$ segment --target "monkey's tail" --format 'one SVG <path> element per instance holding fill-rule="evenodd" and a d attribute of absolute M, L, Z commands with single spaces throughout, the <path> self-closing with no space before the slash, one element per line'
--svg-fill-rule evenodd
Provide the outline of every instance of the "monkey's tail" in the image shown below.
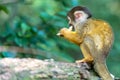
<path fill-rule="evenodd" d="M 96 71 L 99 75 L 100 77 L 101 75 L 102 80 L 114 80 L 114 78 L 109 72 L 106 65 L 106 62 L 96 62 L 94 65 L 94 67 Z"/>

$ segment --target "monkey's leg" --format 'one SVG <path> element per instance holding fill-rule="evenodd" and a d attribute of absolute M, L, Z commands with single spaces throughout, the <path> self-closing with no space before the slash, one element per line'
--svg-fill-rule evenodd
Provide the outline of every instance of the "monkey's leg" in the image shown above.
<path fill-rule="evenodd" d="M 89 63 L 93 61 L 93 58 L 91 54 L 89 49 L 85 43 L 83 42 L 80 46 L 82 53 L 84 57 L 82 60 L 77 60 L 76 63 L 86 62 L 90 62 Z"/>
<path fill-rule="evenodd" d="M 101 48 L 101 50 L 96 49 L 98 48 L 96 47 L 94 42 L 95 42 L 93 38 L 89 37 L 88 37 L 84 40 L 86 44 L 87 47 L 88 45 L 88 49 L 89 49 L 94 61 L 94 68 L 99 75 L 102 79 L 103 80 L 114 80 L 111 75 L 107 68 L 106 63 L 106 56 L 104 52 L 104 50 L 103 52 Z"/>

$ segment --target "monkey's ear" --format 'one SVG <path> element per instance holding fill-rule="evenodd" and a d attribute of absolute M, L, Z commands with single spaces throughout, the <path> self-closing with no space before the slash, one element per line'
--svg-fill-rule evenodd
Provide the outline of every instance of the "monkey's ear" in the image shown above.
<path fill-rule="evenodd" d="M 75 20 L 80 18 L 82 16 L 82 12 L 80 11 L 76 11 L 74 12 Z"/>

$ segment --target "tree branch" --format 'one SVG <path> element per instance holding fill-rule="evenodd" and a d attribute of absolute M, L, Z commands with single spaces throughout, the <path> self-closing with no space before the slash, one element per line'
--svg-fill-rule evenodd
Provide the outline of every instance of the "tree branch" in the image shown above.
<path fill-rule="evenodd" d="M 90 69 L 90 68 L 86 63 L 82 63 L 79 65 L 72 63 L 57 62 L 52 59 L 50 60 L 40 60 L 28 58 L 24 59 L 20 59 L 16 58 L 13 59 L 7 58 L 0 60 L 0 80 L 97 80 L 99 79 L 98 76 L 95 75 L 94 71 Z"/>
<path fill-rule="evenodd" d="M 6 52 L 19 53 L 24 53 L 31 54 L 44 56 L 44 57 L 48 54 L 50 53 L 37 49 L 31 48 L 25 48 L 13 46 L 0 46 L 0 52 Z"/>
<path fill-rule="evenodd" d="M 65 57 L 59 56 L 57 55 L 52 55 L 52 54 L 52 53 L 42 50 L 38 49 L 30 48 L 26 48 L 13 46 L 0 46 L 0 52 L 5 52 L 18 53 L 22 53 L 29 54 L 38 55 L 42 56 L 46 58 L 51 58 L 51 56 L 50 56 L 51 54 L 53 58 L 54 56 L 55 61 L 56 59 L 59 60 L 57 59 L 66 60 L 67 61 Z"/>

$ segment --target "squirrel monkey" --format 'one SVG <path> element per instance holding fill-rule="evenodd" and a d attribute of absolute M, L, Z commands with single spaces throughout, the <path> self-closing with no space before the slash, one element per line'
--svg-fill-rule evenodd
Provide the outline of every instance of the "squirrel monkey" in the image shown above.
<path fill-rule="evenodd" d="M 65 28 L 62 28 L 57 35 L 62 36 L 68 40 L 80 46 L 82 53 L 84 57 L 82 60 L 75 61 L 77 62 L 75 63 L 87 62 L 94 63 L 94 67 L 96 71 L 100 76 L 103 80 L 113 80 L 113 77 L 109 72 L 106 65 L 106 59 L 113 43 L 114 37 L 112 30 L 109 24 L 102 20 L 98 20 L 90 18 L 92 17 L 92 16 L 89 10 L 85 7 L 79 6 L 77 6 L 73 8 L 68 12 L 67 17 L 69 21 L 69 25 L 70 25 L 69 29 Z"/>

